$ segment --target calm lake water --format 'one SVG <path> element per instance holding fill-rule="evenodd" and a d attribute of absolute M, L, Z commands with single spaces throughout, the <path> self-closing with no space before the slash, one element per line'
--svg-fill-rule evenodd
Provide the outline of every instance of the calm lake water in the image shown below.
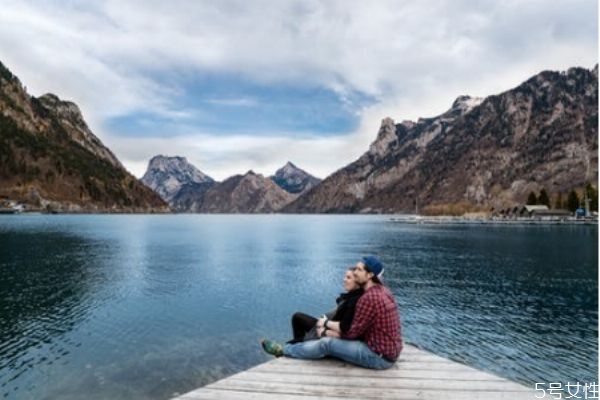
<path fill-rule="evenodd" d="M 405 340 L 438 354 L 534 387 L 534 382 L 597 382 L 598 367 L 598 226 L 432 226 L 396 224 L 381 216 L 205 215 L 104 215 L 98 216 L 20 215 L 0 217 L 0 397 L 12 399 L 165 399 L 271 359 L 261 351 L 258 341 L 263 337 L 285 340 L 290 337 L 289 317 L 297 309 L 317 315 L 333 307 L 345 268 L 366 254 L 378 254 L 386 266 L 385 281 L 398 298 Z"/>

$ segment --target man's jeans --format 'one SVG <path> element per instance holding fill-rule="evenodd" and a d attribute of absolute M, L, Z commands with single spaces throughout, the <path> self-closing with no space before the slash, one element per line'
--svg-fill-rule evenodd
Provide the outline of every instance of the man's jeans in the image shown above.
<path fill-rule="evenodd" d="M 292 344 L 288 344 L 284 345 L 283 350 L 284 355 L 290 357 L 304 359 L 318 359 L 330 356 L 367 368 L 380 370 L 389 368 L 395 364 L 387 361 L 380 355 L 370 350 L 365 343 L 357 340 L 346 340 L 328 337 L 317 340 L 313 340 Z"/>

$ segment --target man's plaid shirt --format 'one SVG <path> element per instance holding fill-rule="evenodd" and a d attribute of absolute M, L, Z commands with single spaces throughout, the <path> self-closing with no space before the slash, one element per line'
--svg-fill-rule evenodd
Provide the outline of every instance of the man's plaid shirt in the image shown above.
<path fill-rule="evenodd" d="M 356 307 L 355 315 L 349 331 L 342 336 L 344 339 L 363 340 L 372 351 L 381 355 L 391 361 L 396 361 L 403 347 L 402 343 L 400 322 L 398 308 L 393 295 L 387 288 L 380 284 L 376 284 L 364 293 L 358 301 Z"/>

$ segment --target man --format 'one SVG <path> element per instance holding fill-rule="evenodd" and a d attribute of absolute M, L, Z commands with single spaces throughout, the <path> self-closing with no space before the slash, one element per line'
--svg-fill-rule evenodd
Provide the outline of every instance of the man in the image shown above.
<path fill-rule="evenodd" d="M 381 282 L 380 278 L 384 270 L 383 264 L 374 256 L 367 256 L 357 263 L 354 273 L 357 283 L 362 286 L 365 292 L 357 302 L 355 315 L 349 331 L 339 337 L 334 337 L 339 330 L 339 323 L 322 318 L 317 323 L 321 339 L 293 344 L 282 345 L 269 340 L 263 340 L 261 343 L 264 350 L 272 355 L 306 359 L 315 359 L 331 356 L 364 367 L 374 369 L 387 369 L 394 365 L 400 354 L 402 347 L 401 330 L 398 309 L 393 294 Z"/>

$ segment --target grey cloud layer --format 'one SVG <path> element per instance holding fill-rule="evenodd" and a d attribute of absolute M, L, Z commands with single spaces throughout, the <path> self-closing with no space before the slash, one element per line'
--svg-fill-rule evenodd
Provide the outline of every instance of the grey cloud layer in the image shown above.
<path fill-rule="evenodd" d="M 443 111 L 458 94 L 486 95 L 509 88 L 542 69 L 563 69 L 577 64 L 590 68 L 597 62 L 597 2 L 592 0 L 454 1 L 382 1 L 366 2 L 332 1 L 158 1 L 110 1 L 93 3 L 16 1 L 0 1 L 0 57 L 28 86 L 35 95 L 50 91 L 79 103 L 94 129 L 98 130 L 104 118 L 141 111 L 185 119 L 176 102 L 182 90 L 170 80 L 156 79 L 173 73 L 183 77 L 202 71 L 235 73 L 255 82 L 270 84 L 290 82 L 323 87 L 333 90 L 342 98 L 348 93 L 359 91 L 377 99 L 378 103 L 356 111 L 366 118 L 375 118 L 375 125 L 387 113 L 398 119 L 432 115 Z M 375 131 L 354 132 L 374 138 Z M 363 123 L 360 129 L 373 129 L 373 123 Z M 127 148 L 119 156 L 128 162 Z M 235 103 L 236 99 L 215 99 Z M 99 132 L 106 135 L 118 132 Z"/>

